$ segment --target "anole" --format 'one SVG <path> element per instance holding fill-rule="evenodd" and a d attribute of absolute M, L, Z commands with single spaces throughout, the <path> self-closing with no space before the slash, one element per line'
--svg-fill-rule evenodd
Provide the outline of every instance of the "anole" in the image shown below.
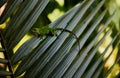
<path fill-rule="evenodd" d="M 33 33 L 40 37 L 49 36 L 57 36 L 57 32 L 55 32 L 59 30 L 62 31 L 68 32 L 73 35 L 74 35 L 75 39 L 76 38 L 79 48 L 80 51 L 80 46 L 79 39 L 76 35 L 76 34 L 69 30 L 62 28 L 51 28 L 47 26 L 45 26 L 43 27 L 37 28 L 33 28 L 32 31 Z"/>

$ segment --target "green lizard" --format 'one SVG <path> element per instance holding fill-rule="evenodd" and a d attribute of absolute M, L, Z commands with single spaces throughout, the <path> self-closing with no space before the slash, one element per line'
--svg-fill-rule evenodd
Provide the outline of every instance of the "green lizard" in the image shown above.
<path fill-rule="evenodd" d="M 51 28 L 47 26 L 43 26 L 45 27 L 37 28 L 33 28 L 32 31 L 34 34 L 40 37 L 47 36 L 57 36 L 57 32 L 55 32 L 59 30 L 62 31 L 68 32 L 72 34 L 73 34 L 77 41 L 79 48 L 80 51 L 80 46 L 79 39 L 76 35 L 76 34 L 69 30 L 61 28 Z"/>

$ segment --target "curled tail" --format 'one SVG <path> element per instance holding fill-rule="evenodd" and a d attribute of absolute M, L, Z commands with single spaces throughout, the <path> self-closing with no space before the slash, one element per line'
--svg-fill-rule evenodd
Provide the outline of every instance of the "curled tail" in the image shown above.
<path fill-rule="evenodd" d="M 80 49 L 80 44 L 79 39 L 76 35 L 76 34 L 69 30 L 61 28 L 55 28 L 55 30 L 61 30 L 67 32 L 68 32 L 73 35 L 75 36 L 73 37 L 75 37 L 79 47 L 79 51 Z"/>

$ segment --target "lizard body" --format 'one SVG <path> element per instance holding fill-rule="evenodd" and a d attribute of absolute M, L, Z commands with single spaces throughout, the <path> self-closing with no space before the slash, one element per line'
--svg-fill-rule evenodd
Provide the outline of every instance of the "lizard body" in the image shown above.
<path fill-rule="evenodd" d="M 43 37 L 44 36 L 57 36 L 57 32 L 55 31 L 61 30 L 59 31 L 63 31 L 71 33 L 73 36 L 74 34 L 75 39 L 76 38 L 79 48 L 80 51 L 80 44 L 79 39 L 76 35 L 76 34 L 69 30 L 61 28 L 51 28 L 47 26 L 43 26 L 45 27 L 37 28 L 32 29 L 32 32 L 38 35 L 39 36 Z"/>

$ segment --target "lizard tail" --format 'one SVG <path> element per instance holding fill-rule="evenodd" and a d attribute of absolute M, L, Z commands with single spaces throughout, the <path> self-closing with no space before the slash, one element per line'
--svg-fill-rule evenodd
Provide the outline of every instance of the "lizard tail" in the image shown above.
<path fill-rule="evenodd" d="M 68 32 L 73 35 L 75 36 L 73 37 L 75 37 L 78 44 L 79 50 L 80 52 L 80 44 L 79 39 L 76 35 L 76 34 L 69 30 L 61 28 L 55 28 L 55 30 L 61 30 L 67 32 Z"/>

